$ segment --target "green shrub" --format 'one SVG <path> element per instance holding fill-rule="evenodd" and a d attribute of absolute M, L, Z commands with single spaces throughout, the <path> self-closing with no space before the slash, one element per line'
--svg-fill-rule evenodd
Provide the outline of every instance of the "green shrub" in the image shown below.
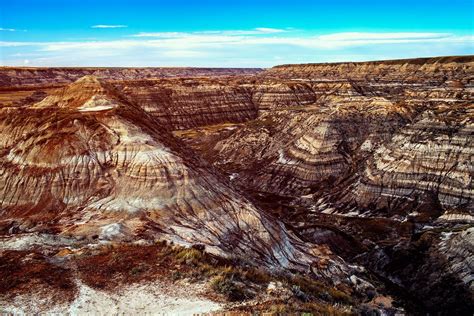
<path fill-rule="evenodd" d="M 181 273 L 178 271 L 173 271 L 171 275 L 172 280 L 175 281 L 181 279 L 183 277 Z"/>
<path fill-rule="evenodd" d="M 144 264 L 139 264 L 138 266 L 132 267 L 129 273 L 134 276 L 138 275 L 146 271 L 147 270 L 147 266 Z"/>
<path fill-rule="evenodd" d="M 213 278 L 211 282 L 211 286 L 214 291 L 221 294 L 225 295 L 229 301 L 241 301 L 252 298 L 254 296 L 250 292 L 246 290 L 242 284 L 238 284 L 235 282 L 233 277 L 225 276 L 221 275 Z"/>

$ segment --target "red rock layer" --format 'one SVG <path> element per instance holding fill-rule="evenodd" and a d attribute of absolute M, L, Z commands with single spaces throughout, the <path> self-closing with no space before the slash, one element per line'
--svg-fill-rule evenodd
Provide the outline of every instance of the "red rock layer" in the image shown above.
<path fill-rule="evenodd" d="M 0 161 L 0 215 L 3 229 L 15 228 L 25 232 L 49 231 L 64 235 L 90 238 L 95 235 L 101 240 L 126 240 L 163 238 L 185 244 L 203 243 L 209 251 L 225 255 L 250 256 L 254 261 L 282 267 L 311 265 L 311 257 L 298 240 L 290 235 L 281 223 L 265 215 L 210 168 L 157 123 L 150 115 L 121 97 L 113 87 L 90 76 L 82 79 L 30 107 L 18 109 L 2 109 L 0 115 L 1 142 Z"/>

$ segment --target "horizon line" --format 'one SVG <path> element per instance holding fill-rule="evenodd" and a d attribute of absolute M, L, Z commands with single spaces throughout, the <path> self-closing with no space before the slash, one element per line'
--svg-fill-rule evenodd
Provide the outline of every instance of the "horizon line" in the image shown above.
<path fill-rule="evenodd" d="M 247 67 L 231 66 L 226 67 L 204 66 L 189 66 L 185 65 L 175 66 L 102 66 L 48 66 L 6 65 L 0 65 L 0 68 L 10 68 L 33 69 L 44 69 L 55 68 L 66 69 L 70 68 L 77 69 L 120 69 L 124 68 L 133 69 L 147 69 L 151 68 L 172 69 L 180 68 L 203 69 L 269 69 L 276 67 L 295 65 L 311 65 L 326 64 L 363 63 L 393 62 L 399 61 L 422 60 L 449 58 L 463 58 L 470 57 L 474 60 L 474 54 L 462 54 L 460 55 L 447 55 L 425 56 L 405 58 L 377 59 L 371 59 L 360 61 L 354 61 L 350 60 L 344 61 L 313 62 L 291 63 L 286 63 L 276 64 L 270 67 L 252 66 Z"/>

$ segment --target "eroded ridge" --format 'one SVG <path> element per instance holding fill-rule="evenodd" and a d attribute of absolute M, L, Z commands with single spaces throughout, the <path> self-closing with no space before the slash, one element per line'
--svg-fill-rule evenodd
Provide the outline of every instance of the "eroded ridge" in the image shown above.
<path fill-rule="evenodd" d="M 412 313 L 457 312 L 462 314 L 473 309 L 472 249 L 473 201 L 473 123 L 474 69 L 472 56 L 357 63 L 282 65 L 263 71 L 220 70 L 209 76 L 196 70 L 97 70 L 2 71 L 2 79 L 11 88 L 0 89 L 0 145 L 0 224 L 3 250 L 39 253 L 55 265 L 72 272 L 76 263 L 92 262 L 81 257 L 93 248 L 101 249 L 89 260 L 98 260 L 107 268 L 95 274 L 99 281 L 110 270 L 119 280 L 128 280 L 126 266 L 117 264 L 112 246 L 137 254 L 160 239 L 168 242 L 158 264 L 138 255 L 145 265 L 178 264 L 177 272 L 186 274 L 194 270 L 213 285 L 206 293 L 225 292 L 226 300 L 237 297 L 240 302 L 225 309 L 267 310 L 271 304 L 282 304 L 299 313 L 308 309 L 322 314 L 330 311 L 361 313 L 370 309 L 386 313 L 404 310 Z M 157 272 L 149 268 L 140 280 L 150 282 Z M 50 253 L 68 253 L 60 265 Z M 168 243 L 191 247 L 181 251 Z M 4 258 L 17 258 L 20 254 L 7 253 Z M 121 248 L 133 243 L 138 249 Z M 251 269 L 263 267 L 263 275 Z M 179 251 L 179 263 L 172 258 Z M 227 272 L 226 264 L 237 269 Z"/>

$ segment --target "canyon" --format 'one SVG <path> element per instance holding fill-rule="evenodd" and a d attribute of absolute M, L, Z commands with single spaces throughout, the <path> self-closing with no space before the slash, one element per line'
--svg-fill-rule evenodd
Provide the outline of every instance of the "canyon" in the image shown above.
<path fill-rule="evenodd" d="M 456 56 L 370 62 L 284 65 L 267 68 L 0 68 L 0 275 L 0 310 L 7 312 L 63 312 L 82 304 L 87 312 L 104 312 L 118 301 L 117 306 L 154 296 L 160 305 L 142 307 L 174 313 L 223 311 L 288 313 L 393 315 L 398 314 L 471 315 L 474 308 L 474 101 L 474 56 Z M 104 303 L 84 304 L 84 295 L 104 297 Z M 171 297 L 184 300 L 176 311 L 165 302 Z M 152 293 L 158 289 L 176 290 L 173 295 Z M 194 304 L 197 309 L 182 308 Z"/>

